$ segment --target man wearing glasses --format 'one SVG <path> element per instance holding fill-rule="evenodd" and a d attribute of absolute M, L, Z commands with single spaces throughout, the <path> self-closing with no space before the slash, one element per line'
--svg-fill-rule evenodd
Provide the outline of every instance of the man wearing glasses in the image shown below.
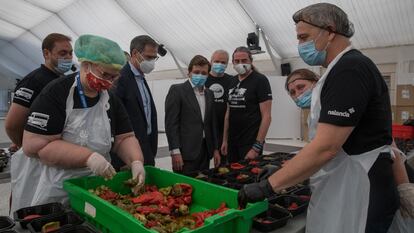
<path fill-rule="evenodd" d="M 126 109 L 137 139 L 140 143 L 141 148 L 145 159 L 145 165 L 155 165 L 155 158 L 157 150 L 158 139 L 157 116 L 155 105 L 149 87 L 145 78 L 145 74 L 149 74 L 155 67 L 155 62 L 158 58 L 157 53 L 158 49 L 158 45 L 152 38 L 147 35 L 141 35 L 132 39 L 130 46 L 130 59 L 122 69 L 120 73 L 121 75 L 116 85 L 114 85 L 114 92 L 122 101 Z M 112 164 L 117 170 L 124 165 L 120 159 L 113 154 L 112 157 Z"/>

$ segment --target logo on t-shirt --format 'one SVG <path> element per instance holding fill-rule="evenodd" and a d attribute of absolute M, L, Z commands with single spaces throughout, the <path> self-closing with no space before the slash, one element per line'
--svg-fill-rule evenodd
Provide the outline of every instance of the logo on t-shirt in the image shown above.
<path fill-rule="evenodd" d="M 349 118 L 351 114 L 352 114 L 356 111 L 355 110 L 354 108 L 350 108 L 350 109 L 347 110 L 349 111 L 340 112 L 336 110 L 330 110 L 328 111 L 328 115 L 338 116 L 343 117 Z"/>
<path fill-rule="evenodd" d="M 233 88 L 229 90 L 229 96 L 232 96 L 234 98 L 239 98 L 244 97 L 245 94 L 247 90 L 246 88 Z"/>
<path fill-rule="evenodd" d="M 245 100 L 245 96 L 247 89 L 245 88 L 238 88 L 236 87 L 229 90 L 229 106 L 232 108 L 245 108 L 246 106 Z"/>
<path fill-rule="evenodd" d="M 34 91 L 27 88 L 22 88 L 24 87 L 20 88 L 15 92 L 14 97 L 14 98 L 22 100 L 26 102 L 29 102 L 31 99 L 34 92 Z"/>
<path fill-rule="evenodd" d="M 224 89 L 223 86 L 218 83 L 214 83 L 216 84 L 212 84 L 209 88 L 214 93 L 214 97 L 215 99 L 219 99 L 223 97 L 224 93 Z"/>
<path fill-rule="evenodd" d="M 28 118 L 27 124 L 33 127 L 46 131 L 46 127 L 48 123 L 49 117 L 49 115 L 37 112 L 32 112 L 30 116 Z"/>

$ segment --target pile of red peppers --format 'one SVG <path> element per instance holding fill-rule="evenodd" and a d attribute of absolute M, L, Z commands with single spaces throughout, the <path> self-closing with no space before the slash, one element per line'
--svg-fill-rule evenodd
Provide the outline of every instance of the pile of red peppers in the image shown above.
<path fill-rule="evenodd" d="M 159 189 L 153 185 L 146 185 L 144 191 L 139 196 L 135 197 L 130 194 L 126 195 L 123 195 L 113 192 L 109 187 L 101 186 L 91 192 L 97 195 L 101 198 L 119 207 L 132 214 L 136 218 L 145 224 L 146 227 L 165 233 L 170 233 L 180 231 L 184 226 L 190 229 L 194 229 L 203 226 L 205 219 L 213 215 L 224 212 L 227 208 L 225 203 L 221 203 L 220 208 L 190 214 L 190 206 L 192 202 L 192 197 L 193 189 L 191 185 L 183 183 L 177 183 L 177 184 Z"/>

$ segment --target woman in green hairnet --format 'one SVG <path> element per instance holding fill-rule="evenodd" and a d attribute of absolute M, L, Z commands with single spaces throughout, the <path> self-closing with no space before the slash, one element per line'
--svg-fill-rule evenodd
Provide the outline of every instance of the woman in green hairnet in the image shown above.
<path fill-rule="evenodd" d="M 119 99 L 107 91 L 119 76 L 119 71 L 126 61 L 123 52 L 117 43 L 102 37 L 90 35 L 81 35 L 75 43 L 75 53 L 81 63 L 80 72 L 55 80 L 45 87 L 31 107 L 23 138 L 23 149 L 27 156 L 39 159 L 42 164 L 40 180 L 35 193 L 25 195 L 32 195 L 32 205 L 56 202 L 67 204 L 67 195 L 63 188 L 63 181 L 69 178 L 84 176 L 95 174 L 110 179 L 115 173 L 115 169 L 111 166 L 109 152 L 114 151 L 125 163 L 131 167 L 133 178 L 138 179 L 138 185 L 132 190 L 135 191 L 144 183 L 145 177 L 142 152 L 131 128 L 127 114 Z"/>

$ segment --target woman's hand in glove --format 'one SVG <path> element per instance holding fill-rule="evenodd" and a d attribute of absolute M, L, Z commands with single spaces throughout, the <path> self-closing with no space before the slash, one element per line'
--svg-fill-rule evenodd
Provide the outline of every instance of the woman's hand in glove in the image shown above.
<path fill-rule="evenodd" d="M 238 199 L 239 207 L 241 208 L 245 208 L 248 202 L 256 202 L 261 201 L 273 195 L 275 193 L 274 192 L 268 180 L 266 179 L 257 183 L 253 183 L 245 185 L 240 190 L 238 194 Z"/>
<path fill-rule="evenodd" d="M 93 173 L 106 179 L 111 179 L 116 173 L 115 169 L 113 167 L 103 156 L 96 152 L 93 152 L 89 157 L 86 163 Z"/>
<path fill-rule="evenodd" d="M 131 165 L 132 178 L 138 181 L 136 185 L 131 189 L 134 194 L 137 195 L 145 183 L 145 170 L 141 161 L 137 160 L 136 160 L 132 162 Z"/>
<path fill-rule="evenodd" d="M 398 189 L 400 200 L 400 210 L 402 217 L 406 218 L 410 218 L 414 219 L 414 184 L 412 183 L 406 183 L 398 185 Z"/>

